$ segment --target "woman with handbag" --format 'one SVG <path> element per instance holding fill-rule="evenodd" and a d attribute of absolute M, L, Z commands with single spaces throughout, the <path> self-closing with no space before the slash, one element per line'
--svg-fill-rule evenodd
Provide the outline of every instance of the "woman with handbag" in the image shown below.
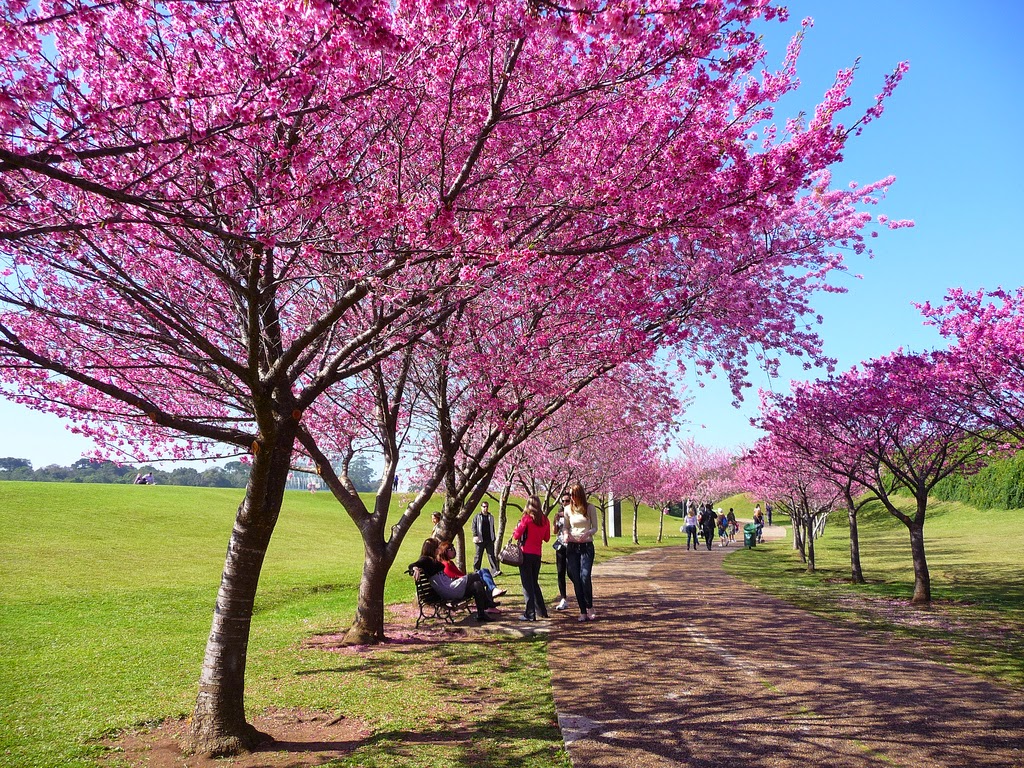
<path fill-rule="evenodd" d="M 536 621 L 538 614 L 544 618 L 548 617 L 539 582 L 539 576 L 543 543 L 550 540 L 551 528 L 550 522 L 544 514 L 539 498 L 534 495 L 529 497 L 527 507 L 511 538 L 520 540 L 523 556 L 523 561 L 520 567 L 520 575 L 526 603 L 523 615 L 517 618 L 523 621 Z"/>
<path fill-rule="evenodd" d="M 581 484 L 575 484 L 570 491 L 570 506 L 567 517 L 568 526 L 566 556 L 569 577 L 573 584 L 580 612 L 579 621 L 596 620 L 596 614 L 593 608 L 593 590 L 591 576 L 595 553 L 593 538 L 598 529 L 598 516 L 596 508 L 587 501 L 587 495 Z"/>

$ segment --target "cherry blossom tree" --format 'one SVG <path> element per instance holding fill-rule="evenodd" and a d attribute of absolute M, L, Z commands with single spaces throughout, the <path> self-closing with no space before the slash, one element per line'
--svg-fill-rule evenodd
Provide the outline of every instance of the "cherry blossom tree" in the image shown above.
<path fill-rule="evenodd" d="M 966 400 L 955 371 L 942 353 L 916 354 L 898 353 L 876 359 L 833 379 L 794 385 L 792 410 L 800 416 L 799 424 L 823 438 L 814 446 L 818 451 L 831 450 L 833 456 L 840 456 L 849 476 L 877 497 L 891 514 L 908 528 L 915 575 L 912 603 L 925 604 L 931 600 L 930 579 L 924 545 L 924 527 L 930 490 L 940 481 L 953 473 L 974 470 L 991 451 L 988 441 L 979 436 L 981 429 L 977 415 Z M 896 505 L 895 493 L 902 489 L 913 495 L 916 509 L 909 515 Z"/>
<path fill-rule="evenodd" d="M 235 520 L 192 720 L 192 746 L 211 755 L 237 752 L 264 738 L 244 718 L 244 672 L 256 587 L 297 447 L 322 465 L 317 408 L 326 393 L 419 342 L 456 310 L 494 288 L 530 282 L 539 292 L 572 280 L 581 287 L 617 286 L 620 335 L 691 346 L 702 365 L 723 365 L 739 389 L 752 348 L 770 350 L 763 363 L 771 369 L 784 351 L 820 359 L 819 339 L 807 325 L 811 296 L 843 262 L 836 245 L 861 251 L 870 205 L 892 181 L 834 190 L 828 171 L 852 134 L 879 115 L 905 67 L 888 77 L 875 104 L 844 125 L 852 69 L 841 71 L 811 119 L 774 127 L 774 103 L 797 88 L 798 37 L 777 73 L 763 68 L 767 53 L 749 26 L 780 11 L 759 2 L 558 7 L 523 2 L 382 4 L 236 0 L 142 4 L 6 0 L 0 7 L 0 371 L 6 396 L 68 418 L 109 457 L 248 454 L 253 472 Z M 700 305 L 705 322 L 689 326 L 685 316 Z"/>
<path fill-rule="evenodd" d="M 748 491 L 761 498 L 772 499 L 781 506 L 780 511 L 792 518 L 794 529 L 794 542 L 810 573 L 816 568 L 814 542 L 822 532 L 828 516 L 843 497 L 843 491 L 839 485 L 824 478 L 819 468 L 802 455 L 778 443 L 773 435 L 758 441 L 741 462 L 739 474 Z"/>
<path fill-rule="evenodd" d="M 771 465 L 770 454 L 774 451 L 778 453 L 779 471 L 786 475 L 788 463 L 795 464 L 792 474 L 811 473 L 818 479 L 832 484 L 840 493 L 847 512 L 849 528 L 851 579 L 852 583 L 864 583 L 860 554 L 858 514 L 862 507 L 876 498 L 856 479 L 866 474 L 890 480 L 896 479 L 880 471 L 877 458 L 868 454 L 857 444 L 846 444 L 832 439 L 829 424 L 831 416 L 823 411 L 797 407 L 797 400 L 791 396 L 762 393 L 761 414 L 755 423 L 769 435 L 768 443 L 758 449 L 769 455 L 760 463 L 766 472 Z M 794 525 L 794 548 L 803 552 L 804 548 L 798 525 Z M 824 418 L 827 423 L 821 423 L 818 418 Z"/>
<path fill-rule="evenodd" d="M 1024 439 L 1024 287 L 1012 291 L 1000 289 L 987 293 L 981 290 L 973 292 L 957 289 L 951 290 L 944 305 L 921 304 L 922 313 L 952 342 L 947 354 L 947 364 L 956 368 L 956 375 L 968 397 L 963 402 L 971 404 L 985 428 L 983 434 L 997 443 L 1012 440 L 1018 443 Z"/>

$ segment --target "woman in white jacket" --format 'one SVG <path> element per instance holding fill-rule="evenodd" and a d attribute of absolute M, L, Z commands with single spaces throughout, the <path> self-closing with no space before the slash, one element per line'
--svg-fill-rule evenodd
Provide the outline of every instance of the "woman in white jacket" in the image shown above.
<path fill-rule="evenodd" d="M 572 582 L 580 612 L 579 621 L 596 620 L 596 614 L 593 608 L 593 592 L 591 575 L 595 553 L 593 538 L 598 529 L 598 516 L 596 508 L 587 501 L 587 495 L 581 484 L 575 484 L 570 492 L 570 505 L 566 513 L 567 530 L 566 537 L 566 564 L 569 577 Z"/>

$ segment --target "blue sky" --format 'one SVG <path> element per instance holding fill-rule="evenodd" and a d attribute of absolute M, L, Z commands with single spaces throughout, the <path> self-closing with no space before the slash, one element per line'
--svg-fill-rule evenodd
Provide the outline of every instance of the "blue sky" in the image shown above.
<path fill-rule="evenodd" d="M 1024 285 L 1024 251 L 1017 231 L 1024 220 L 1024 81 L 1018 71 L 1019 34 L 1024 25 L 1024 5 L 1016 0 L 981 0 L 969 6 L 947 0 L 909 2 L 875 0 L 790 2 L 791 20 L 783 27 L 773 23 L 768 29 L 771 65 L 781 61 L 789 37 L 807 15 L 815 20 L 805 39 L 799 70 L 803 86 L 798 104 L 790 104 L 786 112 L 811 111 L 838 71 L 860 58 L 852 112 L 870 105 L 886 74 L 901 60 L 910 60 L 911 69 L 887 105 L 885 114 L 851 141 L 844 162 L 833 170 L 836 184 L 871 182 L 893 173 L 898 180 L 877 211 L 916 221 L 915 228 L 883 233 L 874 243 L 874 260 L 851 256 L 850 268 L 863 279 L 843 278 L 848 294 L 818 297 L 814 305 L 826 317 L 822 331 L 827 353 L 837 358 L 841 369 L 900 347 L 922 349 L 940 344 L 937 334 L 924 326 L 912 302 L 940 301 L 948 288 L 961 285 L 969 288 Z M 758 434 L 747 422 L 756 411 L 756 387 L 788 390 L 788 377 L 809 378 L 795 362 L 784 367 L 784 378 L 771 382 L 761 373 L 751 377 L 755 388 L 742 409 L 734 409 L 723 381 L 708 381 L 705 388 L 689 387 L 696 400 L 688 414 L 688 434 L 709 445 L 733 447 L 752 442 Z M 36 467 L 72 463 L 90 447 L 88 441 L 67 433 L 61 421 L 0 400 L 0 456 L 28 457 Z"/>
<path fill-rule="evenodd" d="M 802 84 L 801 108 L 810 112 L 816 99 L 829 87 L 836 71 L 860 58 L 851 114 L 870 105 L 886 74 L 901 60 L 910 61 L 910 70 L 887 104 L 885 113 L 850 141 L 843 163 L 833 169 L 834 183 L 871 182 L 890 174 L 898 179 L 877 210 L 896 218 L 914 219 L 915 228 L 882 233 L 873 243 L 874 260 L 850 256 L 850 270 L 863 279 L 842 278 L 849 293 L 818 297 L 813 303 L 826 319 L 821 329 L 827 354 L 838 359 L 840 370 L 901 347 L 918 350 L 943 344 L 936 333 L 923 325 L 913 302 L 941 301 L 949 287 L 988 288 L 1024 285 L 1024 252 L 1018 232 L 1024 220 L 1024 141 L 1024 84 L 1019 71 L 1019 35 L 1024 23 L 1024 4 L 1012 0 L 982 0 L 976 3 L 883 1 L 827 2 L 789 2 L 791 17 L 784 29 L 798 29 L 801 18 L 813 16 L 815 26 L 807 32 L 798 69 Z M 769 381 L 763 374 L 751 376 L 754 388 L 741 410 L 731 408 L 731 394 L 719 379 L 700 389 L 688 382 L 695 398 L 686 432 L 705 444 L 727 447 L 753 442 L 759 433 L 748 425 L 750 416 L 756 414 L 757 387 L 788 392 L 789 378 L 817 378 L 794 363 L 784 366 L 782 380 Z M 768 38 L 773 57 L 782 57 L 788 36 L 773 24 Z"/>

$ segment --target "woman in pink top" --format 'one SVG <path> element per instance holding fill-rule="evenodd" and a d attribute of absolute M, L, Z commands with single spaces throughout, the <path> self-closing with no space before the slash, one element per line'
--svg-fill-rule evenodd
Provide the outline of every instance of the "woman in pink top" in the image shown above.
<path fill-rule="evenodd" d="M 512 535 L 512 539 L 518 539 L 522 542 L 523 562 L 519 569 L 526 605 L 523 615 L 517 618 L 522 621 L 536 621 L 538 613 L 542 618 L 547 618 L 547 611 L 539 584 L 539 576 L 543 543 L 550 540 L 551 529 L 550 522 L 543 512 L 539 498 L 534 495 L 529 498 L 527 507 Z"/>

